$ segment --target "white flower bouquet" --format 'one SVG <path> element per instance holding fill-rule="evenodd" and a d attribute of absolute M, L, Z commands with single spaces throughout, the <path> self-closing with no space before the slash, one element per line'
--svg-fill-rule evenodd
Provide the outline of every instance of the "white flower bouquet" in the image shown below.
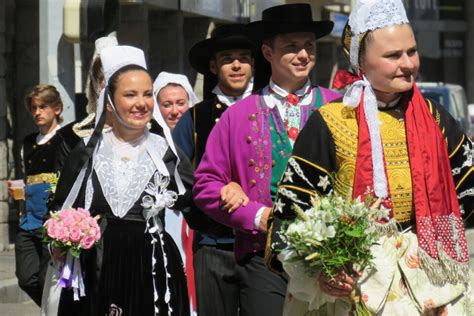
<path fill-rule="evenodd" d="M 388 220 L 389 210 L 380 206 L 380 199 L 372 204 L 373 200 L 369 198 L 364 202 L 359 198 L 354 200 L 345 198 L 335 193 L 322 197 L 316 196 L 311 199 L 311 207 L 305 211 L 295 204 L 291 207 L 296 212 L 296 219 L 284 223 L 279 233 L 287 245 L 285 251 L 292 253 L 286 260 L 293 262 L 301 262 L 308 276 L 313 276 L 318 273 L 322 273 L 329 278 L 333 278 L 343 270 L 350 275 L 372 265 L 373 256 L 370 249 L 377 242 L 379 235 L 375 227 L 379 221 Z M 352 296 L 354 304 L 353 314 L 358 315 L 366 315 L 367 310 L 355 290 Z"/>

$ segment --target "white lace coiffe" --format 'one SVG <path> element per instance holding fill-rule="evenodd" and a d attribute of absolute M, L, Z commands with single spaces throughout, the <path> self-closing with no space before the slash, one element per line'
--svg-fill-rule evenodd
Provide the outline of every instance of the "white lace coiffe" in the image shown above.
<path fill-rule="evenodd" d="M 354 70 L 358 71 L 358 68 L 360 36 L 366 32 L 393 25 L 405 24 L 409 23 L 403 4 L 401 0 L 358 0 L 353 7 L 349 17 L 349 25 L 351 29 L 352 36 L 351 36 L 350 59 L 351 64 Z"/>

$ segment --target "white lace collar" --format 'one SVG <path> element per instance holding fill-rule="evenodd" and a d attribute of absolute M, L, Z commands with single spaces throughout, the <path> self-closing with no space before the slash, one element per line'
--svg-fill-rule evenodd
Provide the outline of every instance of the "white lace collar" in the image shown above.
<path fill-rule="evenodd" d="M 169 174 L 163 161 L 163 157 L 168 148 L 166 141 L 161 136 L 146 132 L 144 137 L 131 142 L 122 142 L 115 137 L 112 133 L 104 134 L 102 142 L 94 157 L 94 169 L 96 173 L 104 195 L 114 215 L 118 217 L 124 217 L 145 190 L 154 173 L 158 172 L 163 176 L 169 177 Z M 93 193 L 93 189 L 92 184 L 88 181 L 86 197 L 86 206 L 91 204 Z"/>

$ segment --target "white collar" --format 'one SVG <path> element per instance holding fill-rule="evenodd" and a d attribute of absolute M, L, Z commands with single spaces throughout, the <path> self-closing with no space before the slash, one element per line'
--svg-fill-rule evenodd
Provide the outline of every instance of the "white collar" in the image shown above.
<path fill-rule="evenodd" d="M 40 133 L 37 135 L 36 140 L 37 145 L 42 145 L 49 141 L 61 127 L 59 124 L 53 129 L 53 130 L 44 135 Z"/>
<path fill-rule="evenodd" d="M 253 85 L 253 77 L 249 82 L 243 94 L 239 96 L 229 96 L 225 95 L 219 87 L 218 85 L 212 90 L 212 94 L 213 93 L 217 96 L 218 100 L 228 106 L 230 106 L 244 98 L 248 96 L 252 93 Z"/>
<path fill-rule="evenodd" d="M 389 109 L 394 107 L 400 101 L 401 97 L 402 96 L 398 96 L 396 99 L 390 102 L 386 103 L 382 101 L 377 100 L 377 105 L 379 109 Z"/>
<path fill-rule="evenodd" d="M 270 78 L 269 86 L 273 91 L 275 93 L 285 99 L 288 95 L 290 93 L 279 86 Z M 309 77 L 303 86 L 303 87 L 297 90 L 293 93 L 299 97 L 304 96 L 307 92 L 310 86 L 311 86 L 311 82 Z"/>
<path fill-rule="evenodd" d="M 265 103 L 269 109 L 273 109 L 277 104 L 280 108 L 279 109 L 280 113 L 284 112 L 283 108 L 286 106 L 286 98 L 289 93 L 287 91 L 280 87 L 270 79 L 269 85 L 266 86 L 262 91 L 263 96 Z M 312 93 L 311 89 L 309 93 L 305 94 L 311 86 L 311 82 L 309 78 L 301 89 L 296 90 L 294 94 L 298 96 L 304 96 L 299 105 L 307 105 L 311 103 L 312 99 Z M 270 91 L 270 87 L 273 92 L 272 94 Z M 274 94 L 278 94 L 277 98 Z"/>

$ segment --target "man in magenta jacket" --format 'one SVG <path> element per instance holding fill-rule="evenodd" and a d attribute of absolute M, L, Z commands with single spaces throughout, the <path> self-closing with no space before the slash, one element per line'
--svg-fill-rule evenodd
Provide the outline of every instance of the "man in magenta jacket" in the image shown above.
<path fill-rule="evenodd" d="M 257 58 L 255 81 L 258 90 L 248 97 L 235 104 L 224 113 L 213 129 L 208 139 L 204 155 L 195 174 L 195 185 L 193 190 L 197 206 L 215 220 L 235 230 L 235 254 L 238 265 L 238 276 L 241 286 L 240 315 L 281 315 L 286 291 L 286 278 L 266 270 L 263 259 L 266 239 L 267 221 L 270 214 L 277 186 L 292 150 L 295 140 L 311 113 L 322 105 L 339 97 L 335 92 L 310 84 L 309 75 L 315 64 L 315 41 L 331 32 L 333 24 L 329 21 L 312 21 L 311 7 L 306 4 L 290 4 L 270 8 L 263 11 L 261 21 L 250 23 L 247 27 L 249 35 L 262 50 Z M 266 69 L 271 68 L 271 77 L 263 75 Z M 266 84 L 262 89 L 259 82 Z"/>

